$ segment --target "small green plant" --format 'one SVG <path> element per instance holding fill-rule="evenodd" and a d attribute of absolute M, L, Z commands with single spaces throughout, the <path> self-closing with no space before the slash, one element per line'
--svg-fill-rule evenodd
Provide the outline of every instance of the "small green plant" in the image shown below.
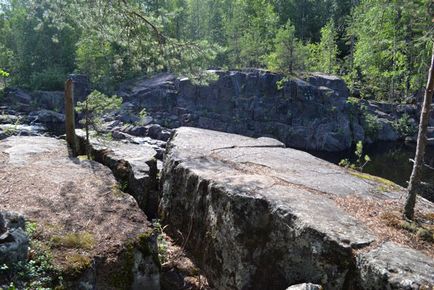
<path fill-rule="evenodd" d="M 159 220 L 154 220 L 153 225 L 154 230 L 157 234 L 158 235 L 157 239 L 158 249 L 158 256 L 161 264 L 163 264 L 168 261 L 167 260 L 167 252 L 169 244 L 165 238 L 164 228 L 161 224 Z"/>
<path fill-rule="evenodd" d="M 363 114 L 364 118 L 364 127 L 366 135 L 367 136 L 371 138 L 376 138 L 380 129 L 380 123 L 378 117 L 370 113 L 366 112 Z"/>
<path fill-rule="evenodd" d="M 415 125 L 411 122 L 411 119 L 409 115 L 405 113 L 397 120 L 393 123 L 393 125 L 394 129 L 398 131 L 402 136 L 412 136 L 417 133 L 417 129 Z"/>
<path fill-rule="evenodd" d="M 77 112 L 84 114 L 84 118 L 79 122 L 84 125 L 86 133 L 86 153 L 89 159 L 91 159 L 90 150 L 89 131 L 92 130 L 98 134 L 102 133 L 100 127 L 102 123 L 102 119 L 103 115 L 111 111 L 120 109 L 122 102 L 122 98 L 115 96 L 109 97 L 104 94 L 96 90 L 89 94 L 83 102 L 78 102 L 76 108 Z"/>
<path fill-rule="evenodd" d="M 343 167 L 349 168 L 363 172 L 363 170 L 367 163 L 371 161 L 370 157 L 366 154 L 364 156 L 363 151 L 363 145 L 362 141 L 358 141 L 356 145 L 356 151 L 354 152 L 357 158 L 357 159 L 355 163 L 351 163 L 349 159 L 344 159 L 339 162 L 339 165 Z"/>
<path fill-rule="evenodd" d="M 9 73 L 0 68 L 0 81 L 1 79 L 0 85 L 0 89 L 3 89 L 6 85 L 6 79 L 10 77 Z"/>
<path fill-rule="evenodd" d="M 90 250 L 94 247 L 95 241 L 94 237 L 91 233 L 85 232 L 81 232 L 77 233 L 70 233 L 60 236 L 53 236 L 51 240 L 51 243 L 53 247 L 59 247 L 75 249 L 79 249 Z"/>
<path fill-rule="evenodd" d="M 0 265 L 0 276 L 4 276 L 7 277 L 7 283 L 9 283 L 8 290 L 19 289 L 36 289 L 40 290 L 45 289 L 53 289 L 57 286 L 61 286 L 63 282 L 63 279 L 53 265 L 51 253 L 47 247 L 37 240 L 38 230 L 37 224 L 32 222 L 26 222 L 25 229 L 30 241 L 29 258 L 26 262 L 20 262 L 10 265 Z"/>
<path fill-rule="evenodd" d="M 15 123 L 5 128 L 4 131 L 5 135 L 9 136 L 16 135 L 18 132 L 18 127 L 21 123 L 21 119 L 22 118 L 18 117 L 15 122 Z"/>

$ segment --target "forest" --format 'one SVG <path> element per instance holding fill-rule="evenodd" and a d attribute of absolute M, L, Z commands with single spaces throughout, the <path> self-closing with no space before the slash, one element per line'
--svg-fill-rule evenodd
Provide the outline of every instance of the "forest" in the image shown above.
<path fill-rule="evenodd" d="M 339 75 L 346 81 L 354 95 L 366 98 L 399 102 L 421 90 L 424 85 L 429 64 L 433 31 L 431 16 L 433 7 L 431 0 L 119 0 L 115 1 L 97 0 L 93 1 L 81 0 L 1 0 L 0 5 L 0 60 L 1 76 L 8 84 L 35 89 L 53 90 L 62 89 L 66 75 L 73 72 L 88 74 L 96 88 L 109 93 L 122 81 L 142 75 L 151 75 L 165 70 L 200 80 L 205 76 L 204 69 L 215 68 L 227 69 L 262 68 L 292 76 L 309 72 L 320 72 Z"/>

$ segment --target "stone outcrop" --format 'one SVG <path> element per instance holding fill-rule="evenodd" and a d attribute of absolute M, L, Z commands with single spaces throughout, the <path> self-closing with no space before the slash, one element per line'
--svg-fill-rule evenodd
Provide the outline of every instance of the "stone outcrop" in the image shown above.
<path fill-rule="evenodd" d="M 177 79 L 173 76 L 164 74 L 149 80 L 141 81 L 123 88 L 119 93 L 126 101 L 135 104 L 137 108 L 144 108 L 154 116 L 157 123 L 171 127 L 186 125 L 228 132 L 232 132 L 250 136 L 273 136 L 288 145 L 300 148 L 333 151 L 347 149 L 352 142 L 349 112 L 349 107 L 346 102 L 348 95 L 344 89 L 345 85 L 342 80 L 334 77 L 327 81 L 324 76 L 313 78 L 312 82 L 319 85 L 313 85 L 307 81 L 295 78 L 283 83 L 282 88 L 276 83 L 282 79 L 280 75 L 257 70 L 249 72 L 217 72 L 219 80 L 207 86 L 195 86 L 187 79 Z"/>
<path fill-rule="evenodd" d="M 17 263 L 26 261 L 28 253 L 29 240 L 24 230 L 25 226 L 24 217 L 16 213 L 10 212 L 0 211 L 0 265 L 12 265 Z M 0 282 L 1 280 L 1 273 L 0 275 Z"/>
<path fill-rule="evenodd" d="M 0 141 L 0 204 L 6 211 L 18 211 L 37 225 L 35 238 L 45 249 L 49 249 L 53 264 L 64 279 L 64 289 L 160 289 L 159 282 L 160 268 L 157 251 L 156 236 L 144 213 L 140 210 L 134 198 L 123 192 L 109 169 L 94 161 L 81 161 L 68 155 L 67 147 L 64 141 L 46 137 L 15 137 Z M 3 246 L 0 242 L 0 251 Z"/>
<path fill-rule="evenodd" d="M 98 162 L 110 168 L 120 183 L 124 190 L 128 191 L 137 201 L 140 207 L 147 215 L 149 219 L 157 218 L 157 211 L 159 199 L 157 175 L 158 174 L 156 157 L 158 152 L 150 145 L 142 143 L 134 143 L 110 141 L 103 138 L 92 136 L 89 145 L 91 156 Z M 81 130 L 76 130 L 79 142 L 81 154 L 86 154 L 86 143 L 85 132 Z"/>
<path fill-rule="evenodd" d="M 326 289 L 407 289 L 408 285 L 434 286 L 434 262 L 430 257 L 422 253 L 391 242 L 378 246 L 374 244 L 379 238 L 367 226 L 337 205 L 337 199 L 354 197 L 358 199 L 398 202 L 401 193 L 398 186 L 387 190 L 378 182 L 362 178 L 344 169 L 297 150 L 284 148 L 283 144 L 273 139 L 265 138 L 254 139 L 236 135 L 193 128 L 184 127 L 176 130 L 175 135 L 169 143 L 162 176 L 162 193 L 161 210 L 163 222 L 168 225 L 167 230 L 180 237 L 193 254 L 215 289 L 283 289 L 303 281 L 309 281 L 321 285 Z M 433 204 L 421 199 L 421 204 L 431 213 L 434 208 Z M 374 280 L 379 286 L 373 286 Z"/>
<path fill-rule="evenodd" d="M 338 77 L 316 73 L 303 78 L 292 78 L 284 81 L 282 75 L 261 70 L 250 70 L 246 71 L 214 71 L 220 78 L 206 86 L 193 85 L 189 79 L 176 77 L 170 74 L 162 74 L 150 79 L 145 78 L 128 82 L 122 86 L 118 93 L 127 103 L 131 103 L 137 115 L 144 107 L 152 121 L 166 127 L 175 128 L 182 126 L 190 126 L 221 131 L 255 137 L 268 136 L 275 138 L 294 148 L 325 151 L 338 151 L 346 149 L 358 141 L 370 142 L 381 141 L 395 141 L 414 133 L 401 131 L 398 125 L 400 119 L 406 114 L 411 126 L 415 125 L 418 119 L 419 106 L 415 105 L 394 105 L 368 101 L 353 103 L 349 99 L 349 91 L 344 81 Z M 131 114 L 125 117 L 133 118 Z"/>

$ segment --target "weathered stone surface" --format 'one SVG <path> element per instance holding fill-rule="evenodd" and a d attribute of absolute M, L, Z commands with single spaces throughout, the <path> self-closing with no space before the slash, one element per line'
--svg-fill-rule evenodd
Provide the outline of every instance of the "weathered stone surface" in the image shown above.
<path fill-rule="evenodd" d="M 44 137 L 10 137 L 0 142 L 0 206 L 8 211 L 18 211 L 37 224 L 37 239 L 49 249 L 53 257 L 53 263 L 62 270 L 66 289 L 159 289 L 159 266 L 156 249 L 156 238 L 146 217 L 133 198 L 119 189 L 115 180 L 109 169 L 93 161 L 83 161 L 69 157 L 65 141 Z M 55 244 L 53 238 L 61 239 L 72 234 L 90 236 L 91 246 Z M 77 265 L 68 261 L 75 257 L 90 262 Z"/>
<path fill-rule="evenodd" d="M 434 261 L 430 258 L 415 250 L 400 246 L 390 242 L 387 242 L 378 248 L 367 253 L 360 254 L 357 258 L 357 267 L 360 281 L 358 282 L 367 289 L 430 289 L 434 286 Z"/>
<path fill-rule="evenodd" d="M 43 109 L 43 110 L 32 112 L 29 115 L 29 121 L 39 123 L 62 123 L 62 125 L 65 121 L 65 118 L 64 114 L 63 114 L 53 111 Z"/>
<path fill-rule="evenodd" d="M 332 198 L 354 195 L 371 199 L 399 199 L 399 194 L 385 191 L 379 191 L 377 183 L 364 180 L 350 174 L 346 170 L 316 158 L 306 153 L 291 149 L 285 149 L 279 141 L 267 138 L 253 139 L 236 135 L 199 129 L 182 127 L 178 129 L 169 144 L 162 177 L 163 189 L 161 208 L 163 221 L 169 225 L 168 230 L 174 233 L 180 230 L 188 248 L 197 258 L 211 283 L 217 289 L 282 289 L 302 281 L 310 281 L 322 285 L 327 289 L 345 289 L 350 286 L 359 286 L 352 278 L 355 274 L 354 250 L 366 247 L 375 240 L 375 236 L 363 225 L 337 206 Z M 370 289 L 361 284 L 360 289 Z M 393 283 L 386 280 L 387 285 Z"/>
<path fill-rule="evenodd" d="M 338 77 L 318 73 L 314 73 L 303 78 L 293 78 L 278 85 L 284 76 L 263 70 L 254 69 L 239 71 L 214 71 L 220 78 L 206 86 L 195 86 L 187 78 L 176 78 L 171 74 L 161 74 L 151 79 L 141 78 L 125 83 L 117 93 L 127 102 L 135 105 L 134 109 L 136 114 L 145 108 L 153 122 L 171 128 L 182 126 L 190 126 L 240 134 L 253 137 L 268 136 L 276 138 L 291 147 L 313 150 L 338 151 L 346 149 L 358 141 L 370 142 L 381 141 L 395 141 L 406 137 L 411 133 L 399 131 L 396 125 L 403 116 L 407 116 L 411 124 L 416 124 L 420 113 L 420 105 L 383 103 L 372 101 L 360 101 L 360 105 L 354 104 L 348 99 L 349 91 L 344 81 Z M 371 122 L 364 122 L 367 114 Z M 434 127 L 434 114 L 431 122 Z"/>
<path fill-rule="evenodd" d="M 141 209 L 143 209 L 150 219 L 157 217 L 158 198 L 157 165 L 156 158 L 157 152 L 150 145 L 144 144 L 139 145 L 137 144 L 105 140 L 101 138 L 92 137 L 90 141 L 91 155 L 99 162 L 109 167 L 125 189 L 132 194 L 137 201 Z M 86 150 L 85 132 L 81 130 L 75 130 L 79 139 L 81 154 L 85 154 Z"/>
<path fill-rule="evenodd" d="M 344 82 L 336 77 L 317 76 L 310 81 L 317 85 L 298 79 L 292 79 L 284 84 L 283 88 L 279 89 L 276 83 L 283 78 L 279 75 L 260 70 L 253 70 L 242 72 L 235 71 L 229 72 L 218 71 L 219 80 L 207 86 L 194 86 L 185 79 L 177 79 L 169 74 L 162 74 L 150 79 L 142 79 L 122 87 L 118 94 L 122 96 L 125 101 L 135 104 L 137 112 L 144 107 L 157 123 L 171 127 L 186 125 L 242 134 L 250 136 L 272 136 L 291 146 L 308 149 L 334 151 L 346 149 L 352 144 L 352 138 L 350 125 L 349 106 L 345 103 L 348 96 Z"/>
<path fill-rule="evenodd" d="M 287 290 L 323 290 L 323 289 L 320 285 L 309 283 L 304 283 L 302 284 L 294 285 L 286 289 Z"/>
<path fill-rule="evenodd" d="M 26 261 L 28 252 L 29 241 L 24 231 L 24 218 L 20 215 L 16 213 L 0 211 L 0 265 L 5 265 L 10 266 L 20 262 Z"/>

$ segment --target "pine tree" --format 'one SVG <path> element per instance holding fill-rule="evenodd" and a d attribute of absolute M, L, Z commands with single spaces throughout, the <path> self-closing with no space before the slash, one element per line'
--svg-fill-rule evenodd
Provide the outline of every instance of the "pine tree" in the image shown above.
<path fill-rule="evenodd" d="M 291 74 L 295 71 L 299 71 L 304 69 L 304 65 L 305 57 L 304 52 L 303 45 L 295 36 L 295 27 L 291 23 L 289 19 L 285 26 L 281 27 L 277 32 L 274 41 L 274 51 L 269 55 L 268 60 L 268 65 L 270 69 L 286 73 Z"/>

